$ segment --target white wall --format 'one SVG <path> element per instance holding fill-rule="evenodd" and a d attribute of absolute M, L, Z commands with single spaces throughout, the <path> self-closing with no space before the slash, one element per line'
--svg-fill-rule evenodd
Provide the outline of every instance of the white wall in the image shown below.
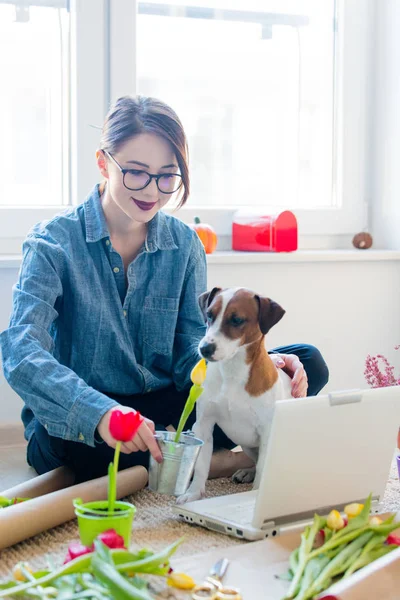
<path fill-rule="evenodd" d="M 327 390 L 361 387 L 366 387 L 363 374 L 365 357 L 369 353 L 383 353 L 395 360 L 394 346 L 400 343 L 400 312 L 398 308 L 400 293 L 400 261 L 356 261 L 348 260 L 323 262 L 285 262 L 253 264 L 210 264 L 209 269 L 209 287 L 245 286 L 272 297 L 288 311 L 283 319 L 270 333 L 268 339 L 270 346 L 302 342 L 314 344 L 321 350 L 329 366 L 331 377 Z M 17 421 L 22 404 L 0 375 L 0 423 L 6 421 Z M 0 299 L 0 329 L 6 327 L 11 304 L 11 287 L 17 276 L 16 269 L 0 269 L 1 294 Z M 396 356 L 399 369 L 400 362 Z"/>
<path fill-rule="evenodd" d="M 330 381 L 326 390 L 367 387 L 363 375 L 366 354 L 383 353 L 396 360 L 400 371 L 400 356 L 395 356 L 394 346 L 400 343 L 400 313 L 398 306 L 400 295 L 400 265 L 399 261 L 387 262 L 347 262 L 290 263 L 255 265 L 237 265 L 233 271 L 225 265 L 216 265 L 210 270 L 209 277 L 210 288 L 214 285 L 226 286 L 237 285 L 249 287 L 262 294 L 271 296 L 285 308 L 287 312 L 282 320 L 268 335 L 269 346 L 302 342 L 314 344 L 321 350 L 330 370 Z"/>

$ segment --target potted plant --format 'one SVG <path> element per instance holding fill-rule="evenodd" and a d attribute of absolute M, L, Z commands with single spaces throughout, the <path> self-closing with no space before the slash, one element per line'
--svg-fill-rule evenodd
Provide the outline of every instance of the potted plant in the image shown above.
<path fill-rule="evenodd" d="M 196 461 L 203 442 L 193 436 L 192 432 L 183 433 L 187 420 L 193 410 L 197 400 L 203 391 L 203 385 L 206 375 L 206 361 L 202 358 L 192 370 L 190 377 L 192 385 L 179 422 L 177 432 L 159 431 L 155 433 L 162 452 L 163 458 L 162 463 L 157 463 L 150 455 L 149 476 L 149 489 L 159 493 L 179 496 L 187 491 Z"/>
<path fill-rule="evenodd" d="M 131 440 L 144 420 L 139 412 L 124 413 L 116 409 L 111 415 L 109 428 L 111 434 L 117 441 L 114 456 L 114 461 L 108 466 L 108 500 L 83 503 L 80 498 L 75 499 L 73 503 L 78 521 L 79 532 L 82 545 L 89 547 L 100 534 L 109 530 L 113 530 L 123 538 L 125 547 L 129 548 L 133 518 L 136 512 L 136 508 L 133 504 L 116 500 L 117 486 L 117 477 L 121 443 Z"/>

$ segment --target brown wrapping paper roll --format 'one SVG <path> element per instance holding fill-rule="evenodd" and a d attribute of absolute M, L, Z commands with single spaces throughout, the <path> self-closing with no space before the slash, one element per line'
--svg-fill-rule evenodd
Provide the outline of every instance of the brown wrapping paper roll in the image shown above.
<path fill-rule="evenodd" d="M 19 484 L 7 490 L 0 492 L 0 496 L 4 496 L 10 499 L 17 497 L 28 498 L 34 498 L 71 486 L 75 480 L 75 475 L 69 468 L 63 466 Z"/>
<path fill-rule="evenodd" d="M 74 498 L 80 498 L 85 502 L 107 499 L 108 483 L 108 476 L 72 486 L 37 497 L 25 502 L 0 510 L 0 551 L 12 545 L 29 538 L 37 534 L 75 518 L 74 509 L 72 502 Z M 117 480 L 117 498 L 120 499 L 145 487 L 148 479 L 148 474 L 146 468 L 140 466 L 136 466 L 119 472 Z"/>

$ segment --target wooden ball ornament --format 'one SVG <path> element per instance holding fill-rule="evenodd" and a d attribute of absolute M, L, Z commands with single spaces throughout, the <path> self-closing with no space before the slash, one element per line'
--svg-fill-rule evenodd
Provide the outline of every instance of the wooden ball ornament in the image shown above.
<path fill-rule="evenodd" d="M 365 232 L 360 232 L 354 236 L 352 242 L 354 247 L 358 249 L 368 249 L 372 246 L 373 240 L 372 236 L 369 233 Z"/>

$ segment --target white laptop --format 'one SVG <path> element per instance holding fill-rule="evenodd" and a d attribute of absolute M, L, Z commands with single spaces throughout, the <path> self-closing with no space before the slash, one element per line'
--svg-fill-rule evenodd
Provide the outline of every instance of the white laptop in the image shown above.
<path fill-rule="evenodd" d="M 384 493 L 396 445 L 397 434 L 400 424 L 400 386 L 374 389 L 343 391 L 320 396 L 285 400 L 276 403 L 270 437 L 259 490 L 239 493 L 191 502 L 173 507 L 174 512 L 189 523 L 195 523 L 212 530 L 249 540 L 256 540 L 275 535 L 292 528 L 302 527 L 313 518 L 315 511 L 324 516 L 333 508 L 340 510 L 348 503 L 363 502 L 371 492 L 373 499 L 373 512 L 378 512 L 377 504 Z"/>

